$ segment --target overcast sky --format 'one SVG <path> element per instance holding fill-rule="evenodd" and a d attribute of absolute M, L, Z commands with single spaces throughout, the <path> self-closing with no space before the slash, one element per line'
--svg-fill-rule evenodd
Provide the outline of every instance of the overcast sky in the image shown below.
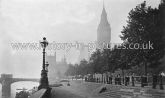
<path fill-rule="evenodd" d="M 47 39 L 50 42 L 56 41 L 57 42 L 76 42 L 74 41 L 89 43 L 87 42 L 92 42 L 96 41 L 97 28 L 100 20 L 100 17 L 103 5 L 103 0 L 0 0 L 0 43 L 0 73 L 11 73 L 15 75 L 15 77 L 39 77 L 42 63 L 42 51 L 15 51 L 11 49 L 10 43 L 17 42 L 39 42 L 44 35 Z M 119 37 L 121 31 L 124 25 L 126 25 L 126 21 L 129 11 L 133 8 L 138 4 L 144 1 L 142 0 L 104 0 L 105 6 L 106 11 L 108 15 L 108 20 L 111 26 L 111 36 L 112 42 L 118 43 L 122 42 Z M 78 54 L 78 51 L 70 52 L 66 53 L 67 61 L 73 63 L 77 62 Z M 153 7 L 157 7 L 161 0 L 147 0 L 147 5 L 151 5 Z M 58 60 L 60 60 L 64 53 L 57 53 Z"/>

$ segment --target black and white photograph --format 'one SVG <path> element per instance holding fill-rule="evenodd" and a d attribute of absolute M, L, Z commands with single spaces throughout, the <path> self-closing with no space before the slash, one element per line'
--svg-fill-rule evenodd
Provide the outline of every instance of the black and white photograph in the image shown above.
<path fill-rule="evenodd" d="M 165 0 L 0 0 L 0 98 L 165 98 Z"/>

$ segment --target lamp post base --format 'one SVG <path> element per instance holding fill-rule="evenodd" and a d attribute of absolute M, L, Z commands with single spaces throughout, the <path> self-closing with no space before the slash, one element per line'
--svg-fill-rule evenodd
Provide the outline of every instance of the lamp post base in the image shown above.
<path fill-rule="evenodd" d="M 46 70 L 42 70 L 41 73 L 40 86 L 39 84 L 38 90 L 42 89 L 43 88 L 47 89 L 48 88 L 49 88 L 48 78 L 47 75 L 47 71 Z"/>

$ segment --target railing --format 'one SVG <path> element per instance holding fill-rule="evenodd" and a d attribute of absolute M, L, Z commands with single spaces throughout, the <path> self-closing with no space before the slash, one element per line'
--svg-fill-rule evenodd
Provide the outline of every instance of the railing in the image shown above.
<path fill-rule="evenodd" d="M 113 77 L 109 78 L 110 77 L 102 78 L 103 77 L 97 78 L 90 78 L 92 77 L 88 78 L 86 76 L 85 81 L 88 82 L 93 82 L 100 83 L 113 84 L 118 85 L 133 86 L 139 86 L 143 87 L 145 86 L 149 86 L 153 87 L 154 84 L 155 86 L 155 84 L 160 86 L 160 90 L 162 86 L 163 87 L 164 84 L 165 86 L 165 77 L 161 76 L 163 77 L 157 76 L 157 80 L 156 78 L 154 81 L 153 76 L 146 76 L 148 77 L 142 76 L 144 77 L 140 76 L 133 76 L 134 81 L 133 79 L 132 81 L 132 77 L 129 77 L 129 78 L 128 82 L 124 76 L 124 80 L 123 77 L 115 77 L 111 78 Z"/>

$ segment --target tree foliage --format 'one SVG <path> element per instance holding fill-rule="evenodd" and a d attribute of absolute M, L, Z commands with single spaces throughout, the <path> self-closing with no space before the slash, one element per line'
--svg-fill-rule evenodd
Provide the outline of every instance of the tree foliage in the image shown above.
<path fill-rule="evenodd" d="M 80 64 L 76 64 L 72 65 L 74 64 L 69 64 L 69 66 L 66 72 L 65 71 L 65 75 L 70 76 L 80 75 L 84 76 L 84 75 L 93 73 L 93 69 L 92 68 L 90 64 L 89 66 L 88 60 L 87 62 L 84 58 L 84 60 L 80 61 Z"/>
<path fill-rule="evenodd" d="M 164 55 L 164 42 L 165 44 L 163 37 L 164 39 L 164 32 L 162 31 L 163 29 L 161 25 L 162 21 L 161 16 L 160 9 L 154 9 L 149 6 L 149 7 L 146 6 L 146 2 L 143 2 L 143 3 L 137 6 L 136 7 L 136 8 L 131 10 L 128 17 L 127 26 L 124 26 L 124 30 L 123 28 L 121 39 L 125 42 L 123 43 L 134 44 L 132 45 L 139 44 L 140 46 L 142 46 L 137 49 L 131 50 L 134 51 L 132 55 L 133 55 L 132 60 L 130 61 L 134 60 L 135 64 L 138 65 L 142 63 L 144 64 L 148 64 L 146 66 L 154 68 L 160 68 L 158 67 L 161 63 L 160 60 Z M 148 46 L 150 45 L 151 47 Z"/>

